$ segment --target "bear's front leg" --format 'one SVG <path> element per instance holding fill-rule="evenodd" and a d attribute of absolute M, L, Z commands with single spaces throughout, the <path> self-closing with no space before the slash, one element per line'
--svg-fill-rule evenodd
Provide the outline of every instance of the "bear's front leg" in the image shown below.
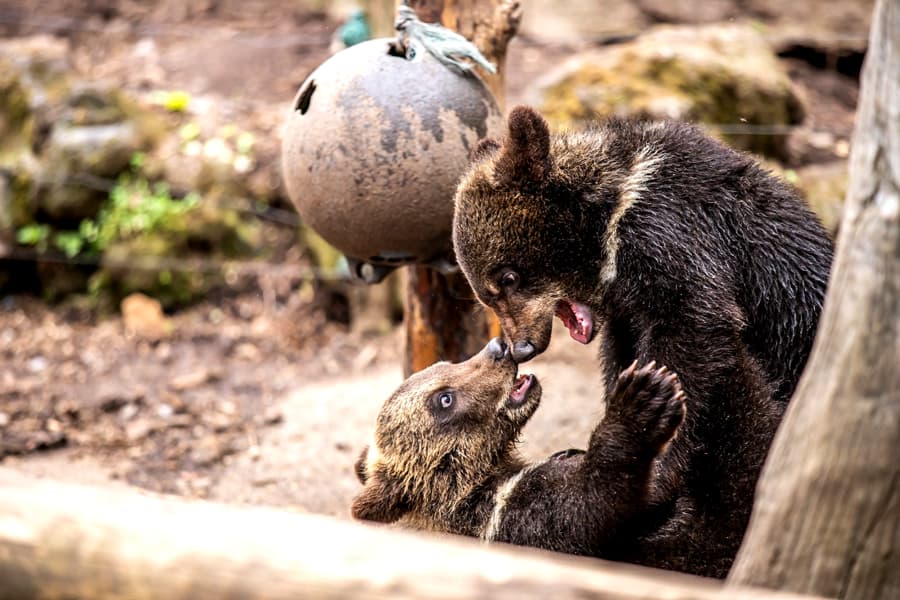
<path fill-rule="evenodd" d="M 685 414 L 684 397 L 677 376 L 663 367 L 651 363 L 641 368 L 633 365 L 621 373 L 609 397 L 606 415 L 592 435 L 589 447 L 585 453 L 558 453 L 543 463 L 530 467 L 511 480 L 506 491 L 498 494 L 494 510 L 494 525 L 486 530 L 485 539 L 539 547 L 562 552 L 617 559 L 622 535 L 626 535 L 633 523 L 648 507 L 654 477 L 653 462 L 676 434 Z"/>
<path fill-rule="evenodd" d="M 685 398 L 677 375 L 663 366 L 657 368 L 654 361 L 639 368 L 636 361 L 619 375 L 608 397 L 605 417 L 593 432 L 586 457 L 586 461 L 618 462 L 627 456 L 641 463 L 647 463 L 663 453 L 670 442 L 674 439 L 685 416 Z"/>

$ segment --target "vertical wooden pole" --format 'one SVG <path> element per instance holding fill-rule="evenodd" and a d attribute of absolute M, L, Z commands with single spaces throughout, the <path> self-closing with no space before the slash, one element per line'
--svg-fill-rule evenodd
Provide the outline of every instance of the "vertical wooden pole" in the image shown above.
<path fill-rule="evenodd" d="M 418 371 L 439 360 L 461 361 L 475 353 L 491 337 L 499 335 L 500 331 L 496 318 L 475 300 L 462 274 L 446 276 L 421 265 L 408 266 L 407 303 L 405 317 L 406 336 L 405 375 Z M 519 2 L 511 0 L 408 0 L 407 4 L 416 11 L 420 19 L 426 22 L 440 22 L 445 26 L 456 30 L 476 44 L 481 52 L 499 68 L 496 75 L 481 74 L 502 108 L 503 102 L 503 77 L 506 47 L 516 30 L 519 18 Z"/>
<path fill-rule="evenodd" d="M 471 290 L 463 275 L 444 275 L 424 265 L 408 266 L 407 302 L 405 315 L 406 335 L 406 352 L 404 370 L 406 375 L 423 369 L 440 360 L 460 361 L 476 353 L 492 335 L 499 335 L 490 328 L 495 321 L 487 310 L 473 299 Z"/>

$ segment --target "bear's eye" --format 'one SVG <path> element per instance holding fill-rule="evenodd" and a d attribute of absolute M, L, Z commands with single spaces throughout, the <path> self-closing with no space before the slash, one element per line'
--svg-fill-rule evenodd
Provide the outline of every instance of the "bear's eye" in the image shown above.
<path fill-rule="evenodd" d="M 439 394 L 437 400 L 438 405 L 443 409 L 449 409 L 453 405 L 454 399 L 452 392 L 446 391 Z"/>
<path fill-rule="evenodd" d="M 427 401 L 427 408 L 430 413 L 441 426 L 446 426 L 462 416 L 462 413 L 455 390 L 446 388 L 437 390 L 428 397 Z"/>
<path fill-rule="evenodd" d="M 512 291 L 516 289 L 520 282 L 520 277 L 515 271 L 507 270 L 501 274 L 498 280 L 499 286 L 506 291 Z"/>

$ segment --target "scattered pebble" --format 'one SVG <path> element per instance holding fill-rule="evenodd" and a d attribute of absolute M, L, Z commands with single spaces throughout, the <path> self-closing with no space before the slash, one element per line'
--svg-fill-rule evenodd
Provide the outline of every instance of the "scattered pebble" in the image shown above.
<path fill-rule="evenodd" d="M 844 158 L 848 157 L 850 152 L 850 145 L 848 141 L 841 139 L 836 142 L 834 146 L 834 153 L 837 157 Z"/>
<path fill-rule="evenodd" d="M 137 404 L 130 402 L 127 404 L 123 404 L 119 411 L 119 419 L 122 421 L 129 421 L 137 416 L 139 409 Z"/>
<path fill-rule="evenodd" d="M 159 340 L 170 336 L 173 331 L 173 326 L 170 320 L 164 315 L 161 303 L 155 299 L 139 293 L 133 293 L 121 301 L 121 308 L 125 330 L 128 335 L 149 340 Z"/>
<path fill-rule="evenodd" d="M 47 368 L 48 364 L 47 360 L 42 356 L 37 356 L 32 358 L 28 361 L 27 366 L 28 370 L 32 373 L 38 373 L 43 371 Z"/>
<path fill-rule="evenodd" d="M 258 415 L 255 420 L 262 425 L 273 425 L 281 423 L 284 418 L 283 412 L 277 407 L 268 407 L 262 415 Z"/>
<path fill-rule="evenodd" d="M 182 391 L 198 387 L 218 378 L 218 375 L 205 368 L 202 368 L 197 370 L 183 374 L 172 379 L 168 384 L 170 388 L 176 391 Z"/>

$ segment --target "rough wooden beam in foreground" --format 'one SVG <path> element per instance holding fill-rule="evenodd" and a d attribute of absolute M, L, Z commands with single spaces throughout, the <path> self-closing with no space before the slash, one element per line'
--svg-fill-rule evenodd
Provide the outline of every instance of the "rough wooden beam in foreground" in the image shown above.
<path fill-rule="evenodd" d="M 797 599 L 801 596 L 744 588 L 724 588 L 717 582 L 627 566 L 496 546 L 489 548 L 467 539 L 423 537 L 408 533 L 327 518 L 259 508 L 245 508 L 145 494 L 138 491 L 80 486 L 32 478 L 0 467 L 0 598 L 105 600 L 114 599 L 210 600 L 214 599 L 385 598 L 485 599 L 568 598 L 703 600 Z"/>

